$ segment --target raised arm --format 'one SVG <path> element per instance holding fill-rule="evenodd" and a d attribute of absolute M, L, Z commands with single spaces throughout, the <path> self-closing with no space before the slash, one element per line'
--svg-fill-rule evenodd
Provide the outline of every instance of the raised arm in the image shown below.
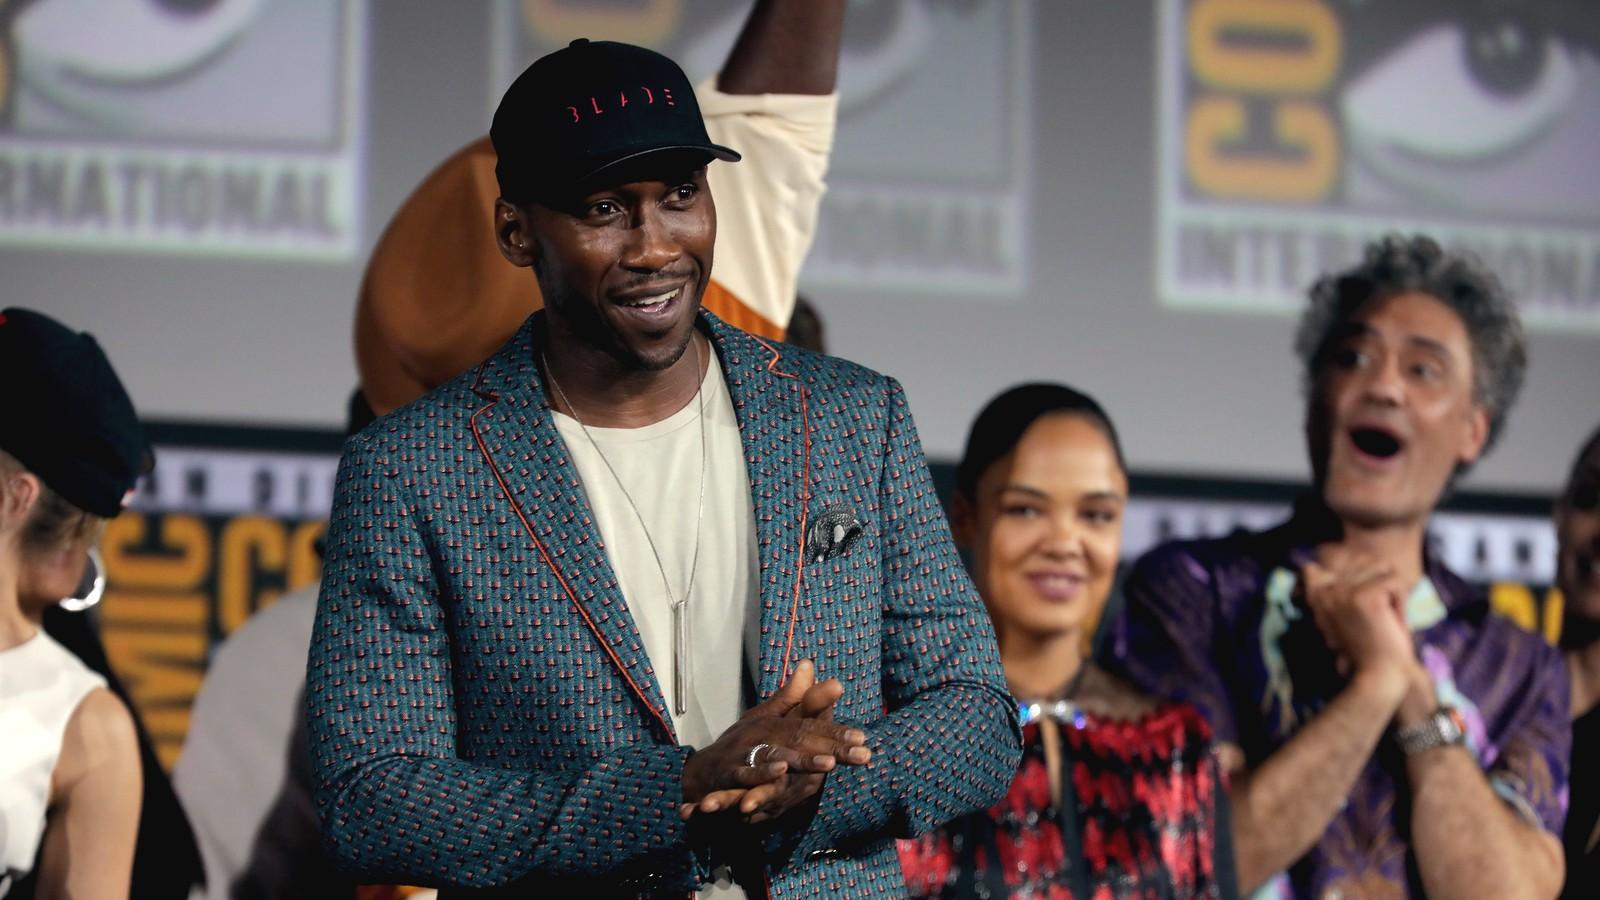
<path fill-rule="evenodd" d="M 717 89 L 730 94 L 830 94 L 835 90 L 846 0 L 758 0 L 718 78 Z"/>
<path fill-rule="evenodd" d="M 697 88 L 709 135 L 745 155 L 741 163 L 711 165 L 707 176 L 716 199 L 718 220 L 713 281 L 703 300 L 705 307 L 735 326 L 765 336 L 782 337 L 793 312 L 799 275 L 817 230 L 837 119 L 838 97 L 834 92 L 845 0 L 761 0 L 755 5 L 720 77 Z"/>

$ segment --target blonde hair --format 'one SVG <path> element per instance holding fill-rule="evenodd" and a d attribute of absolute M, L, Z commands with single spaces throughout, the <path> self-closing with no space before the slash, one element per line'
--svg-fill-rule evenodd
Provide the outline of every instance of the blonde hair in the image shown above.
<path fill-rule="evenodd" d="M 77 507 L 52 490 L 41 479 L 39 497 L 21 533 L 22 544 L 25 549 L 46 552 L 56 550 L 85 539 L 92 539 L 108 520 Z M 28 472 L 27 467 L 10 454 L 0 449 L 0 475 L 13 475 Z"/>

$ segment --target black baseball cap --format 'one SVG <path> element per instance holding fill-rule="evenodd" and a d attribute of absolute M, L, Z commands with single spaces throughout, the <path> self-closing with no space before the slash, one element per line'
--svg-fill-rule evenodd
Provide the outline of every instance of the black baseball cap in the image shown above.
<path fill-rule="evenodd" d="M 149 471 L 154 457 L 129 397 L 99 344 L 87 333 L 74 331 L 42 313 L 20 308 L 8 308 L 0 313 L 0 446 L 65 500 L 90 513 L 111 519 L 121 511 L 140 474 Z"/>
<path fill-rule="evenodd" d="M 489 136 L 497 154 L 496 175 L 502 197 L 513 202 L 540 201 L 574 196 L 595 185 L 612 169 L 650 154 L 670 151 L 689 156 L 699 166 L 714 160 L 738 161 L 739 153 L 710 141 L 692 86 L 678 64 L 653 50 L 623 43 L 581 39 L 532 63 L 507 89 L 493 117 Z"/>

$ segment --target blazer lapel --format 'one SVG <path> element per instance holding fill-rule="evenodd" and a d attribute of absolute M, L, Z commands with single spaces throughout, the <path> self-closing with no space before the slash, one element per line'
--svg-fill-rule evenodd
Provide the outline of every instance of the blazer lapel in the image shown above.
<path fill-rule="evenodd" d="M 783 365 L 781 346 L 732 328 L 706 312 L 739 425 L 749 480 L 757 537 L 760 595 L 760 654 L 757 689 L 762 699 L 775 692 L 798 658 L 795 623 L 799 609 L 803 543 L 810 500 L 811 443 L 807 386 Z"/>
<path fill-rule="evenodd" d="M 564 591 L 643 707 L 669 740 L 677 742 L 663 694 L 608 559 L 575 466 L 557 430 L 535 361 L 533 334 L 537 313 L 504 348 L 482 366 L 474 389 L 482 401 L 472 417 L 471 429 L 495 482 L 537 550 L 531 564 L 544 563 L 554 572 Z"/>

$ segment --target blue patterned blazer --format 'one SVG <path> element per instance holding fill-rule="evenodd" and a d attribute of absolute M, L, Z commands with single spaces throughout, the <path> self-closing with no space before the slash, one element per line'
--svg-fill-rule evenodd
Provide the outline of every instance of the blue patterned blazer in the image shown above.
<path fill-rule="evenodd" d="M 381 419 L 348 443 L 340 466 L 306 689 L 309 736 L 325 839 L 338 861 L 370 880 L 459 887 L 447 896 L 685 895 L 716 861 L 678 816 L 682 766 L 692 750 L 676 741 L 662 691 L 616 581 L 575 469 L 552 420 L 533 352 L 538 313 L 493 358 L 409 406 Z M 904 888 L 892 841 L 999 802 L 1019 763 L 1019 731 L 988 620 L 951 540 L 901 388 L 895 381 L 853 364 L 755 338 L 702 312 L 739 419 L 758 533 L 761 647 L 758 691 L 769 696 L 799 659 L 810 658 L 846 686 L 835 716 L 866 729 L 876 755 L 868 767 L 843 767 L 827 778 L 814 815 L 770 836 L 754 863 L 771 898 L 902 896 Z M 838 502 L 852 508 L 863 532 L 842 556 L 807 563 L 801 558 L 809 519 Z"/>

